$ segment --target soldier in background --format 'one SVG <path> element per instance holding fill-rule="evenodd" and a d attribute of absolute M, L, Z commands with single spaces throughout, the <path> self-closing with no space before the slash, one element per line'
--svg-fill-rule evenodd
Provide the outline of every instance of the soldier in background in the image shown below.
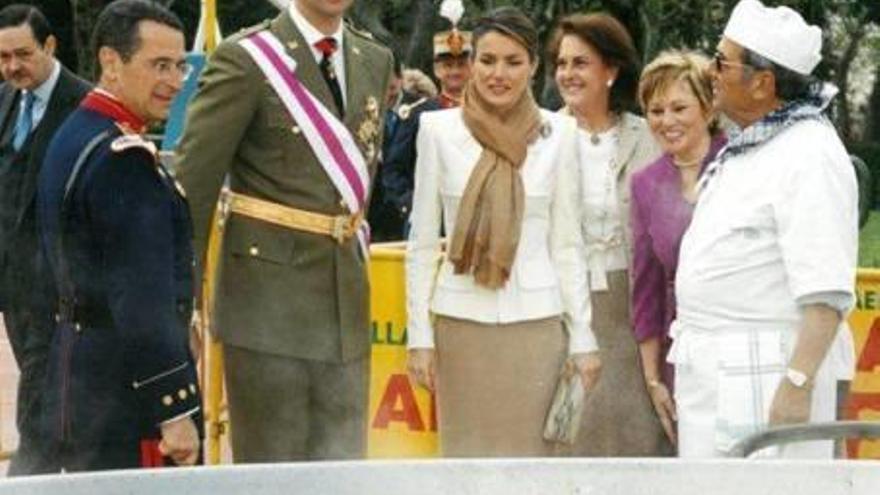
<path fill-rule="evenodd" d="M 472 46 L 470 33 L 455 29 L 434 34 L 434 74 L 440 83 L 440 93 L 434 98 L 421 98 L 410 104 L 401 105 L 398 111 L 400 119 L 394 138 L 388 149 L 384 173 L 380 176 L 388 199 L 394 205 L 397 216 L 396 221 L 399 227 L 397 239 L 404 239 L 408 230 L 407 223 L 411 206 L 414 186 L 414 171 L 416 160 L 416 138 L 419 127 L 419 117 L 421 113 L 459 106 L 462 94 L 470 76 Z"/>

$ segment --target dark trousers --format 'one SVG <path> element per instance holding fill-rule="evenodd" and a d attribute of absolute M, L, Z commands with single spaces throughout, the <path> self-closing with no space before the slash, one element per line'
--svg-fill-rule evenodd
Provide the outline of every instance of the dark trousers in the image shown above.
<path fill-rule="evenodd" d="M 52 317 L 47 311 L 43 314 L 16 306 L 7 308 L 3 315 L 9 341 L 20 372 L 17 396 L 16 421 L 19 434 L 19 446 L 10 464 L 8 475 L 13 476 L 60 472 L 60 461 L 55 453 L 47 446 L 39 427 L 42 413 L 42 403 L 46 388 L 46 375 L 49 347 L 54 324 Z"/>
<path fill-rule="evenodd" d="M 328 363 L 268 354 L 231 346 L 224 346 L 226 383 L 231 423 L 233 456 L 236 463 L 249 463 L 329 459 L 362 459 L 366 455 L 367 416 L 369 373 L 369 355 L 347 363 Z"/>

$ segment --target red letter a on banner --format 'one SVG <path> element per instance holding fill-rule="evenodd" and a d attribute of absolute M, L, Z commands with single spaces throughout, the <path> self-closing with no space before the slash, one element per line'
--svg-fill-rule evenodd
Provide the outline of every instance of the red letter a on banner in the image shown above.
<path fill-rule="evenodd" d="M 372 427 L 380 429 L 386 429 L 391 421 L 401 421 L 407 423 L 409 431 L 424 431 L 425 429 L 410 383 L 406 375 L 400 374 L 392 374 L 390 378 L 378 408 Z M 398 409 L 398 398 L 401 406 Z"/>
<path fill-rule="evenodd" d="M 873 373 L 876 367 L 880 366 L 880 318 L 876 318 L 868 334 L 867 339 L 856 367 L 859 372 L 864 372 Z"/>

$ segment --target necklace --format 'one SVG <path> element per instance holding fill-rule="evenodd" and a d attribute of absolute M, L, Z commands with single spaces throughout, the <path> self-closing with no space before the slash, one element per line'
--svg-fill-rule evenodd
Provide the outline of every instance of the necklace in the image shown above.
<path fill-rule="evenodd" d="M 687 161 L 681 161 L 677 159 L 673 158 L 674 165 L 680 169 L 685 169 L 694 167 L 702 162 L 702 158 L 698 158 L 693 160 Z"/>
<path fill-rule="evenodd" d="M 613 115 L 608 121 L 606 125 L 598 129 L 594 130 L 590 128 L 584 123 L 584 129 L 589 135 L 589 139 L 592 146 L 597 146 L 602 142 L 601 135 L 607 133 L 615 128 L 617 124 L 616 118 Z"/>
<path fill-rule="evenodd" d="M 605 133 L 617 126 L 617 117 L 614 113 L 609 114 L 609 118 L 606 125 L 598 129 L 594 130 L 587 124 L 585 119 L 580 118 L 570 107 L 565 107 L 565 113 L 576 118 L 580 127 L 589 135 L 589 142 L 594 146 L 598 146 L 601 142 L 601 134 Z"/>

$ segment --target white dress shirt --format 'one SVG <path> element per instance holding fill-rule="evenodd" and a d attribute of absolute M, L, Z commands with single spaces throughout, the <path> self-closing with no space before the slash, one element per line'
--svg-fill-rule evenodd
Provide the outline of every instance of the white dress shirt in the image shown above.
<path fill-rule="evenodd" d="M 494 290 L 476 285 L 472 275 L 456 275 L 451 263 L 444 257 L 438 271 L 436 262 L 440 251 L 441 214 L 447 233 L 454 232 L 458 209 L 466 185 L 482 151 L 481 147 L 465 126 L 460 108 L 422 114 L 417 142 L 417 157 L 411 231 L 406 254 L 408 326 L 408 347 L 413 348 L 431 348 L 435 345 L 430 313 L 492 324 L 502 324 L 562 316 L 569 334 L 569 352 L 586 352 L 598 348 L 590 328 L 590 305 L 582 238 L 580 234 L 578 158 L 576 124 L 573 118 L 545 111 L 540 114 L 551 131 L 529 146 L 527 157 L 520 171 L 525 189 L 525 208 L 521 234 L 509 280 L 504 287 Z"/>
<path fill-rule="evenodd" d="M 624 229 L 624 220 L 621 216 L 620 199 L 618 195 L 617 179 L 621 166 L 615 159 L 618 147 L 618 129 L 616 125 L 605 132 L 598 134 L 599 142 L 594 145 L 585 131 L 578 130 L 580 150 L 583 203 L 582 231 L 585 237 L 590 285 L 592 291 L 608 291 L 607 272 L 617 270 L 626 270 L 628 266 L 627 250 Z"/>
<path fill-rule="evenodd" d="M 311 49 L 317 63 L 321 62 L 323 55 L 315 46 L 315 44 L 327 37 L 328 37 L 311 24 L 299 11 L 296 6 L 296 2 L 291 1 L 289 5 L 288 11 L 295 25 L 300 32 Z M 343 38 L 344 25 L 341 21 L 338 28 L 333 34 L 328 36 L 335 39 L 337 48 L 331 59 L 337 80 L 340 86 L 344 105 L 347 105 L 346 86 L 346 79 L 343 43 Z"/>

